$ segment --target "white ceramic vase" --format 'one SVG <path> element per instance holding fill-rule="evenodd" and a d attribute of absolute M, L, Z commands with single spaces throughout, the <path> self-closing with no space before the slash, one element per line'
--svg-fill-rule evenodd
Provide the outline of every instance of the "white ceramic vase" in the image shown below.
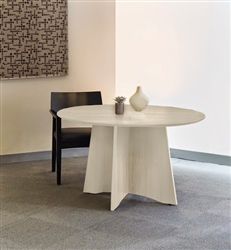
<path fill-rule="evenodd" d="M 148 104 L 149 101 L 147 97 L 142 91 L 141 87 L 139 86 L 138 85 L 135 93 L 135 94 L 130 97 L 129 101 L 131 105 L 134 109 L 134 110 L 139 111 L 143 111 L 141 110 L 145 109 Z"/>

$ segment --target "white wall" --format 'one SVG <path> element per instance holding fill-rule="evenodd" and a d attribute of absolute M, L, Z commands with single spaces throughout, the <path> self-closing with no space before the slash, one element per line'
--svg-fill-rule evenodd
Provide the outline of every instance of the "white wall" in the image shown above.
<path fill-rule="evenodd" d="M 1 154 L 9 154 L 50 150 L 51 117 L 48 112 L 50 103 L 50 91 L 69 91 L 102 90 L 103 98 L 105 103 L 110 103 L 115 93 L 115 78 L 116 80 L 116 94 L 124 95 L 128 97 L 134 92 L 138 80 L 150 98 L 150 103 L 160 105 L 171 105 L 192 108 L 204 112 L 207 116 L 206 120 L 198 124 L 170 129 L 170 146 L 175 148 L 219 154 L 230 155 L 230 94 L 230 41 L 229 37 L 230 29 L 228 20 L 230 13 L 227 3 L 184 3 L 164 1 L 136 3 L 139 1 L 118 1 L 116 9 L 116 41 L 115 37 L 115 4 L 111 1 L 92 1 L 69 0 L 69 58 L 70 72 L 68 77 L 41 79 L 13 80 L 1 82 L 1 129 Z M 115 41 L 116 43 L 116 61 L 115 58 Z"/>
<path fill-rule="evenodd" d="M 156 105 L 169 105 L 195 109 L 204 112 L 207 117 L 205 121 L 197 124 L 169 129 L 170 139 L 170 146 L 174 148 L 226 155 L 231 155 L 230 138 L 231 140 L 230 79 L 230 28 L 229 24 L 230 11 L 228 3 L 194 3 L 187 1 L 183 3 L 175 2 L 169 3 L 165 1 L 160 2 L 122 1 L 117 3 L 116 10 L 116 95 L 132 96 L 138 81 L 150 99 L 150 103 Z"/>
<path fill-rule="evenodd" d="M 77 91 L 98 90 L 102 90 L 103 100 L 106 103 L 111 103 L 114 95 L 115 73 L 115 53 L 114 48 L 115 36 L 115 6 L 112 1 L 88 2 L 71 0 L 69 4 L 69 76 L 65 77 L 16 80 L 1 81 L 1 149 L 0 151 L 2 155 L 9 154 L 50 150 L 51 146 L 51 117 L 49 113 L 50 99 L 50 91 Z"/>

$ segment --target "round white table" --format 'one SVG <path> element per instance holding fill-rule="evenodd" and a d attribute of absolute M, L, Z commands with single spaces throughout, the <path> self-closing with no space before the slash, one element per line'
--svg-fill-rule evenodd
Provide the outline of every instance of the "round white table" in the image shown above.
<path fill-rule="evenodd" d="M 141 112 L 134 111 L 131 106 L 126 105 L 124 115 L 116 115 L 114 112 L 114 105 L 94 105 L 90 106 L 82 106 L 67 108 L 59 111 L 58 116 L 64 119 L 76 121 L 93 126 L 92 130 L 85 181 L 84 188 L 84 192 L 91 193 L 111 192 L 111 210 L 115 210 L 126 195 L 129 193 L 140 195 L 151 198 L 162 203 L 177 205 L 177 200 L 173 175 L 170 159 L 166 127 L 189 124 L 203 120 L 206 117 L 202 113 L 192 110 L 171 107 L 153 106 L 149 106 Z"/>

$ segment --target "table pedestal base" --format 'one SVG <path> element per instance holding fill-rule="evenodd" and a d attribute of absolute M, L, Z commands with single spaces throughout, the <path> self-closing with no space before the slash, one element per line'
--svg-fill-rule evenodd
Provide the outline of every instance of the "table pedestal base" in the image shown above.
<path fill-rule="evenodd" d="M 139 128 L 127 127 L 113 127 L 93 126 L 92 131 L 88 161 L 84 188 L 84 192 L 91 193 L 111 192 L 111 210 L 115 210 L 126 195 L 129 193 L 140 195 L 151 198 L 162 203 L 177 205 L 177 201 L 174 180 L 170 161 L 166 127 Z"/>

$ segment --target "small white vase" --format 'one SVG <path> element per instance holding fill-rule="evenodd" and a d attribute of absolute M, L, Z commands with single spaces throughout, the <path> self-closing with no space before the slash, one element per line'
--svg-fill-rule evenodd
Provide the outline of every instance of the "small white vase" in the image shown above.
<path fill-rule="evenodd" d="M 134 110 L 139 111 L 143 111 L 141 110 L 145 109 L 148 104 L 149 101 L 146 95 L 145 94 L 144 95 L 140 86 L 137 86 L 137 88 L 135 94 L 130 97 L 129 101 L 131 105 L 134 109 Z"/>

